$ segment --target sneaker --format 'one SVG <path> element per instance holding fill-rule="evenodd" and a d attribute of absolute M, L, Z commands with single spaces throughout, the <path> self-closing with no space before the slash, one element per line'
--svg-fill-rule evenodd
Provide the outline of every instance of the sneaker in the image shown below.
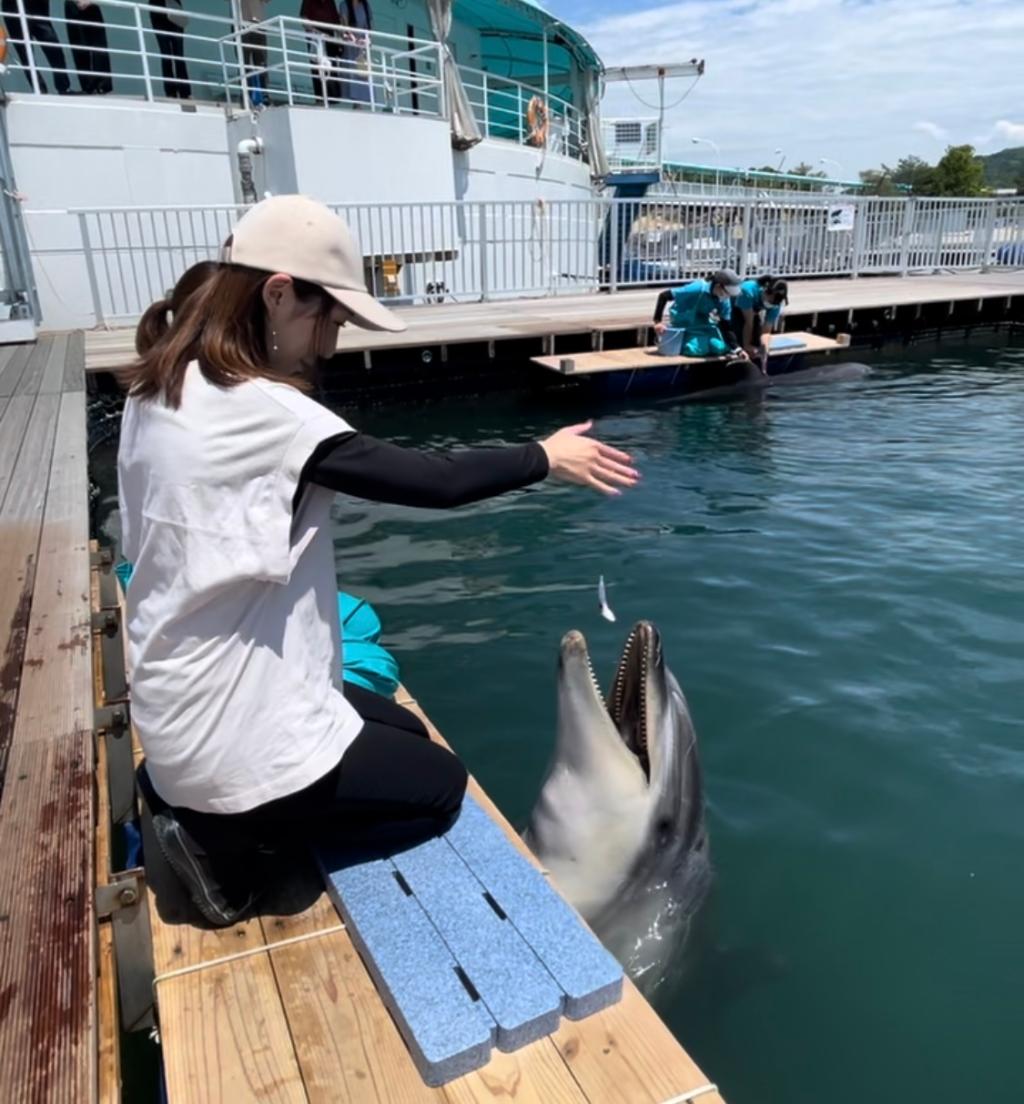
<path fill-rule="evenodd" d="M 153 816 L 153 827 L 156 840 L 161 852 L 179 879 L 188 890 L 192 901 L 206 920 L 218 927 L 230 926 L 242 919 L 252 907 L 257 897 L 251 886 L 230 886 L 218 876 L 209 856 L 184 827 L 169 807 Z"/>

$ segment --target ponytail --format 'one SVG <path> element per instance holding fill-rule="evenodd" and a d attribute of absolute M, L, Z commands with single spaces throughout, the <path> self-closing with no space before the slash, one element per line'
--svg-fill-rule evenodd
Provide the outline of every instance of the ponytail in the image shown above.
<path fill-rule="evenodd" d="M 166 335 L 170 327 L 171 300 L 166 297 L 153 303 L 144 313 L 137 326 L 135 337 L 135 350 L 141 356 L 147 352 Z"/>

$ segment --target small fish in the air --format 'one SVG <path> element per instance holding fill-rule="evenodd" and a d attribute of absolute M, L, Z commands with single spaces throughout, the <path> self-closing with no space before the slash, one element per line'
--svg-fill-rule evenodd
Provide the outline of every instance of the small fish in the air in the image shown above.
<path fill-rule="evenodd" d="M 608 621 L 614 623 L 616 620 L 616 616 L 607 603 L 607 594 L 603 575 L 599 576 L 598 595 L 601 615 Z"/>

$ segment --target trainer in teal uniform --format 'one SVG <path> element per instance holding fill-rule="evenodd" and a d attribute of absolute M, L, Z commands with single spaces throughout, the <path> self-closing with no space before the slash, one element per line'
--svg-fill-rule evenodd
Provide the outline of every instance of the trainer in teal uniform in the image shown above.
<path fill-rule="evenodd" d="M 722 356 L 732 351 L 738 351 L 738 343 L 731 331 L 732 301 L 740 292 L 741 282 L 739 276 L 731 270 L 719 270 L 708 280 L 696 280 L 684 286 L 663 291 L 658 297 L 654 316 L 655 330 L 661 337 L 669 328 L 682 331 L 680 343 L 673 343 L 671 350 L 659 348 L 665 355 L 684 355 L 698 357 Z M 668 327 L 662 321 L 665 307 L 671 301 Z"/>
<path fill-rule="evenodd" d="M 788 284 L 778 277 L 766 275 L 745 280 L 741 283 L 740 292 L 732 306 L 734 329 L 744 350 L 750 358 L 763 367 L 766 361 L 770 334 L 776 330 L 782 313 L 783 305 L 788 303 Z"/>

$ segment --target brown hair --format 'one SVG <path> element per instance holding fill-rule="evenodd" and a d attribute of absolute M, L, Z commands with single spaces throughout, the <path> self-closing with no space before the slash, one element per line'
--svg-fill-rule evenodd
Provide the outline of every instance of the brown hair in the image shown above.
<path fill-rule="evenodd" d="M 236 265 L 224 264 L 182 303 L 162 337 L 150 347 L 140 351 L 139 360 L 119 374 L 120 381 L 132 396 L 141 399 L 160 398 L 173 408 L 180 405 L 185 371 L 194 359 L 208 381 L 217 386 L 229 388 L 249 379 L 262 377 L 288 383 L 304 391 L 310 388 L 309 382 L 299 376 L 280 373 L 270 367 L 266 343 L 266 310 L 261 290 L 272 273 Z M 335 303 L 320 287 L 294 278 L 293 285 L 296 297 L 302 301 L 320 300 L 316 340 Z"/>
<path fill-rule="evenodd" d="M 209 260 L 196 263 L 181 276 L 173 289 L 166 297 L 153 303 L 142 316 L 136 330 L 135 345 L 137 353 L 141 356 L 166 335 L 169 329 L 169 317 L 179 313 L 187 299 L 218 271 L 220 264 Z"/>

